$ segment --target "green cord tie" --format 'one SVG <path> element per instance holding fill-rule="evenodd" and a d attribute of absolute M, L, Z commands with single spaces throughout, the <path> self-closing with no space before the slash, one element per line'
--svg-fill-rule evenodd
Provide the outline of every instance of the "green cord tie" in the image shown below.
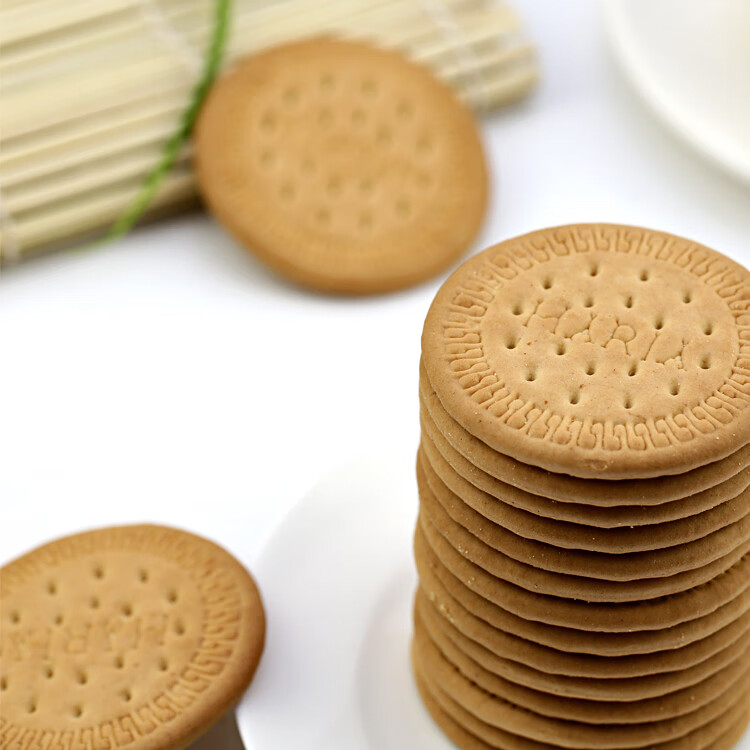
<path fill-rule="evenodd" d="M 215 16 L 212 37 L 204 61 L 202 74 L 192 90 L 188 104 L 179 119 L 179 126 L 165 144 L 161 155 L 155 166 L 149 172 L 137 194 L 103 237 L 102 242 L 107 242 L 120 238 L 129 232 L 148 207 L 165 178 L 174 165 L 184 144 L 191 135 L 197 116 L 209 90 L 219 71 L 224 55 L 227 42 L 231 12 L 231 0 L 216 0 Z"/>

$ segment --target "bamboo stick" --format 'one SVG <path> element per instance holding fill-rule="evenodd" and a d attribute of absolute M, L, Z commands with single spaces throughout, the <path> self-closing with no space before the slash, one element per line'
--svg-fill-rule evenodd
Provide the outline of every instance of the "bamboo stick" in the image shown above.
<path fill-rule="evenodd" d="M 36 4 L 29 3 L 25 6 L 19 7 L 16 12 L 10 11 L 1 19 L 4 29 L 0 46 L 15 44 L 65 29 L 71 26 L 92 24 L 108 16 L 126 12 L 132 8 L 132 0 L 110 0 L 93 3 L 68 1 L 62 4 L 56 0 L 37 0 Z"/>
<path fill-rule="evenodd" d="M 9 190 L 4 191 L 6 210 L 13 215 L 61 202 L 75 195 L 82 195 L 109 185 L 134 179 L 143 174 L 153 165 L 158 158 L 161 150 L 159 141 L 144 147 L 137 147 L 124 154 L 118 154 L 113 158 L 97 159 L 76 170 L 63 170 L 42 180 L 29 181 L 13 191 Z M 177 163 L 186 163 L 189 151 L 186 151 Z"/>
<path fill-rule="evenodd" d="M 419 60 L 429 62 L 433 51 L 436 55 L 442 53 L 448 55 L 453 51 L 452 47 L 441 44 L 433 50 L 418 50 L 415 56 Z M 480 27 L 479 36 L 471 36 L 472 41 L 476 42 L 480 42 L 483 37 L 492 38 L 495 32 L 492 26 L 486 24 Z M 54 120 L 38 122 L 37 127 L 42 128 L 64 121 L 64 112 L 57 111 L 54 116 Z M 12 139 L 16 134 L 21 126 L 14 127 L 14 123 L 12 121 L 9 127 L 7 122 L 5 125 L 7 139 Z M 178 85 L 178 89 L 181 96 L 187 88 L 187 83 L 180 81 Z M 407 46 L 411 40 L 407 37 L 398 40 L 403 46 Z M 526 55 L 530 48 L 527 45 L 521 48 Z M 100 102 L 98 106 L 102 106 L 106 107 L 107 102 Z M 24 123 L 27 129 L 30 127 L 28 123 Z M 0 163 L 2 163 L 2 155 L 0 155 Z"/>
<path fill-rule="evenodd" d="M 167 96 L 159 96 L 132 103 L 127 107 L 118 107 L 104 112 L 110 116 L 106 118 L 90 117 L 82 121 L 77 121 L 78 127 L 54 128 L 34 133 L 33 137 L 19 138 L 8 141 L 3 152 L 0 152 L 0 172 L 10 177 L 13 172 L 13 166 L 30 162 L 44 163 L 44 159 L 53 158 L 61 151 L 74 151 L 79 149 L 85 152 L 87 144 L 96 144 L 99 140 L 112 138 L 118 131 L 129 129 L 138 130 L 143 124 L 162 117 L 169 121 L 169 127 L 173 127 L 175 118 L 185 101 L 180 91 L 177 96 L 173 93 Z M 168 134 L 167 126 L 162 133 Z"/>
<path fill-rule="evenodd" d="M 133 181 L 127 184 L 114 186 L 109 190 L 87 198 L 56 206 L 47 212 L 21 216 L 15 225 L 14 230 L 19 246 L 28 249 L 23 252 L 23 256 L 32 256 L 44 250 L 48 245 L 60 242 L 60 237 L 69 240 L 76 237 L 83 237 L 108 226 L 124 205 L 128 203 L 138 191 L 141 181 Z M 176 209 L 197 203 L 192 174 L 186 170 L 174 172 L 165 180 L 146 215 L 159 213 L 172 206 Z M 0 256 L 7 256 L 7 238 L 0 236 Z"/>
<path fill-rule="evenodd" d="M 170 135 L 195 78 L 195 70 L 210 36 L 212 0 L 25 0 L 3 0 L 0 15 L 0 263 L 28 256 L 56 241 L 69 240 L 104 227 L 118 215 L 158 156 L 161 146 Z M 454 86 L 463 100 L 477 108 L 490 108 L 522 94 L 533 84 L 536 74 L 533 52 L 513 11 L 501 0 L 235 0 L 232 38 L 228 50 L 227 65 L 247 53 L 303 36 L 328 33 L 366 40 L 401 50 Z M 189 147 L 158 196 L 155 212 L 184 205 L 195 196 Z"/>
<path fill-rule="evenodd" d="M 24 162 L 6 164 L 3 168 L 3 185 L 7 196 L 12 194 L 12 188 L 31 180 L 36 180 L 72 167 L 84 160 L 94 163 L 99 159 L 116 156 L 126 160 L 133 148 L 163 142 L 170 134 L 174 124 L 174 117 L 179 110 L 181 102 L 176 102 L 157 117 L 143 118 L 141 126 L 131 121 L 116 128 L 107 128 L 99 138 L 93 140 L 90 132 L 78 139 L 79 143 L 76 149 L 68 140 L 65 144 L 66 148 L 59 148 L 44 161 Z M 450 82 L 468 74 L 487 69 L 511 65 L 529 53 L 530 49 L 497 50 L 493 49 L 480 51 L 473 59 L 473 64 L 456 60 L 447 63 L 440 72 Z M 511 78 L 503 91 L 510 91 L 514 85 L 526 83 L 526 76 L 522 70 L 521 77 Z"/>

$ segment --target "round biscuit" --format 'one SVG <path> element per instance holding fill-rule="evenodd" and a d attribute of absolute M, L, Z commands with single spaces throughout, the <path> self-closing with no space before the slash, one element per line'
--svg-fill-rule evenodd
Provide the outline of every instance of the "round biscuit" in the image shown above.
<path fill-rule="evenodd" d="M 22 747 L 48 747 L 65 737 L 66 747 L 126 747 L 132 750 L 181 750 L 212 726 L 237 702 L 253 677 L 263 649 L 265 630 L 264 608 L 254 580 L 237 560 L 216 544 L 186 532 L 159 526 L 142 525 L 106 528 L 62 538 L 38 548 L 3 566 L 0 576 L 0 744 L 11 746 L 23 736 Z"/>
<path fill-rule="evenodd" d="M 423 361 L 431 382 L 446 411 L 471 434 L 497 452 L 533 466 L 576 477 L 613 480 L 680 474 L 725 458 L 750 443 L 750 272 L 722 254 L 683 238 L 656 231 L 610 224 L 581 224 L 538 231 L 500 243 L 465 262 L 440 288 L 428 313 L 422 338 Z"/>
<path fill-rule="evenodd" d="M 382 292 L 409 286 L 443 271 L 465 252 L 479 230 L 487 202 L 488 183 L 487 168 L 475 120 L 447 85 L 397 52 L 380 49 L 361 42 L 316 38 L 284 44 L 242 60 L 213 86 L 196 126 L 196 168 L 201 191 L 211 211 L 246 248 L 276 271 L 299 284 L 325 291 L 350 294 Z"/>

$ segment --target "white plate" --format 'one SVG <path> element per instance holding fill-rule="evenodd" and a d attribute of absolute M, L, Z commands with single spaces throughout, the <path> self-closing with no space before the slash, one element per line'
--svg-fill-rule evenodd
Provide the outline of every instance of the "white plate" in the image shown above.
<path fill-rule="evenodd" d="M 615 52 L 627 74 L 648 103 L 674 130 L 701 152 L 750 183 L 750 1 L 740 0 L 607 0 L 605 18 Z"/>
<path fill-rule="evenodd" d="M 264 595 L 268 618 L 268 636 L 265 654 L 253 685 L 237 711 L 239 730 L 247 750 L 417 750 L 456 750 L 431 721 L 419 698 L 410 670 L 411 603 L 416 584 L 411 544 L 417 509 L 413 450 L 406 448 L 389 456 L 380 455 L 352 461 L 321 484 L 292 511 L 264 551 L 254 570 Z M 750 750 L 750 735 L 746 735 L 735 750 Z"/>
<path fill-rule="evenodd" d="M 263 660 L 253 685 L 238 709 L 238 725 L 247 750 L 373 750 L 456 749 L 437 729 L 420 702 L 409 666 L 412 599 L 417 581 L 412 558 L 412 535 L 416 517 L 415 446 L 391 454 L 353 460 L 315 489 L 291 512 L 262 554 L 254 570 L 263 593 L 268 617 L 268 638 Z"/>

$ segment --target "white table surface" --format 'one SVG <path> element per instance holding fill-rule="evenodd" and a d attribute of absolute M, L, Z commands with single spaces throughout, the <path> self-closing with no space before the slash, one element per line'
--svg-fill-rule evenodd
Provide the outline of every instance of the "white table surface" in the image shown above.
<path fill-rule="evenodd" d="M 193 215 L 142 228 L 107 249 L 48 257 L 5 272 L 0 282 L 0 563 L 52 537 L 104 524 L 149 521 L 178 525 L 218 540 L 252 568 L 265 541 L 304 492 L 354 454 L 388 445 L 403 446 L 402 461 L 411 465 L 418 440 L 417 373 L 421 324 L 440 279 L 401 293 L 365 299 L 333 299 L 294 289 L 262 269 L 207 216 Z M 598 2 L 589 0 L 561 3 L 516 0 L 540 49 L 542 81 L 531 98 L 483 120 L 483 130 L 495 180 L 488 219 L 473 252 L 489 244 L 543 226 L 580 221 L 610 221 L 650 226 L 689 236 L 750 264 L 750 190 L 693 153 L 652 116 L 622 76 L 607 48 Z"/>

